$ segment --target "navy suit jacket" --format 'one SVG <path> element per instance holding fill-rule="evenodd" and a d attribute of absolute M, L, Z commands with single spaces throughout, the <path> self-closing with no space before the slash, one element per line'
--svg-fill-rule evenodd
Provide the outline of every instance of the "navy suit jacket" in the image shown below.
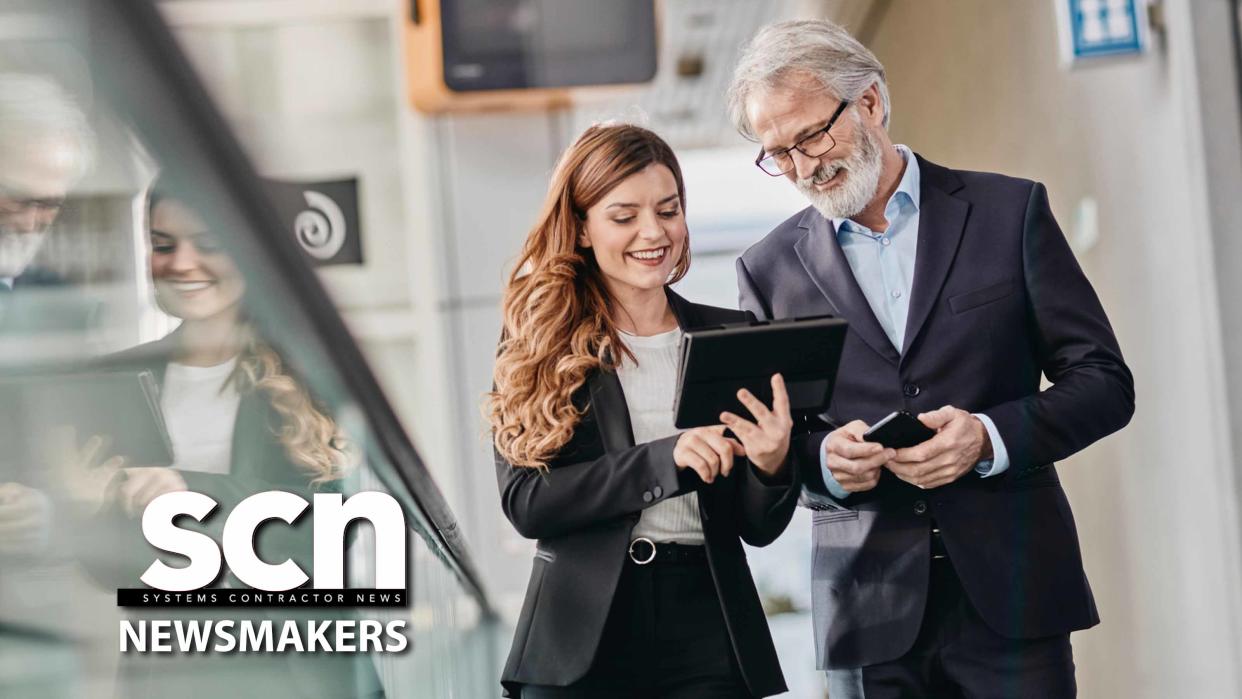
<path fill-rule="evenodd" d="M 1100 621 L 1083 568 L 1073 517 L 1053 464 L 1126 425 L 1134 409 L 1133 381 L 1104 312 L 1053 217 L 1043 184 L 999 175 L 951 170 L 918 158 L 922 174 L 919 233 L 905 344 L 900 351 L 889 342 L 853 275 L 829 221 L 811 207 L 792 217 L 743 254 L 737 265 L 741 308 L 766 319 L 834 313 L 850 322 L 833 398 L 822 425 L 808 427 L 794 443 L 794 456 L 814 510 L 813 607 L 820 668 L 849 668 L 896 659 L 911 649 L 923 616 L 929 575 L 929 523 L 934 518 L 969 599 L 991 629 L 1009 638 L 1035 638 L 1091 627 Z M 896 409 L 919 413 L 950 405 L 991 417 L 1008 450 L 1011 465 L 1005 473 L 986 479 L 971 471 L 954 483 L 926 492 L 884 471 L 877 488 L 837 501 L 824 488 L 819 453 L 828 430 L 858 418 L 870 424 Z M 1053 386 L 1040 391 L 1041 373 Z"/>

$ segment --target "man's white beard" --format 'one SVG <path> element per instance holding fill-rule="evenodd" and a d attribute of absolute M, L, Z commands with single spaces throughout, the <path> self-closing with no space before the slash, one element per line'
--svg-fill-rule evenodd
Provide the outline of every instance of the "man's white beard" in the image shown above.
<path fill-rule="evenodd" d="M 876 195 L 882 171 L 883 161 L 880 146 L 870 129 L 858 128 L 858 147 L 848 159 L 829 161 L 816 168 L 811 177 L 797 180 L 795 185 L 807 198 L 815 209 L 828 219 L 844 219 L 852 217 L 861 212 Z M 838 169 L 846 170 L 843 181 L 829 191 L 819 191 L 814 184 L 826 181 L 836 174 Z M 857 124 L 862 127 L 860 119 Z"/>
<path fill-rule="evenodd" d="M 23 233 L 7 230 L 0 230 L 0 278 L 16 278 L 23 273 L 37 254 L 43 242 L 45 236 L 44 232 Z"/>

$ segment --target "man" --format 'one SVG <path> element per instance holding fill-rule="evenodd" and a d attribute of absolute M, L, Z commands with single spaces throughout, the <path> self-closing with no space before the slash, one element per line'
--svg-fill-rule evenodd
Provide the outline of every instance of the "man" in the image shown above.
<path fill-rule="evenodd" d="M 1084 573 L 1073 518 L 1053 464 L 1126 425 L 1133 412 L 1133 383 L 1103 309 L 1054 220 L 1043 185 L 1002 175 L 951 170 L 923 159 L 887 136 L 890 109 L 884 69 L 872 53 L 840 28 L 827 21 L 793 21 L 768 26 L 744 49 L 730 92 L 730 109 L 738 130 L 763 146 L 756 164 L 769 175 L 787 177 L 812 203 L 744 253 L 737 265 L 741 307 L 767 319 L 833 313 L 850 322 L 827 426 L 797 438 L 794 447 L 814 511 L 813 604 L 819 664 L 827 671 L 833 697 L 1070 697 L 1076 693 L 1069 632 L 1098 624 L 1096 608 Z M 912 448 L 890 449 L 862 439 L 870 424 L 898 409 L 914 413 L 936 436 Z M 1053 384 L 1041 392 L 1041 373 Z"/>
<path fill-rule="evenodd" d="M 31 266 L 70 189 L 85 173 L 92 162 L 94 139 L 87 118 L 71 97 L 56 84 L 38 75 L 0 72 L 0 342 L 20 343 L 40 333 L 83 329 L 92 307 L 73 298 L 67 302 L 46 290 L 59 284 L 55 276 Z M 11 404 L 0 407 L 0 442 L 6 446 L 0 457 L 0 555 L 36 554 L 44 545 L 49 527 L 50 505 L 43 493 L 28 485 L 44 474 L 23 472 L 19 465 L 31 458 L 27 451 L 15 447 L 30 441 L 10 433 L 18 422 L 9 412 L 18 406 Z"/>
<path fill-rule="evenodd" d="M 56 84 L 40 76 L 16 73 L 0 73 L 0 332 L 37 332 L 60 329 L 68 322 L 65 318 L 35 311 L 10 292 L 57 285 L 58 279 L 44 270 L 31 269 L 31 264 L 62 207 L 69 191 L 86 172 L 93 160 L 93 133 L 85 116 L 70 95 Z"/>

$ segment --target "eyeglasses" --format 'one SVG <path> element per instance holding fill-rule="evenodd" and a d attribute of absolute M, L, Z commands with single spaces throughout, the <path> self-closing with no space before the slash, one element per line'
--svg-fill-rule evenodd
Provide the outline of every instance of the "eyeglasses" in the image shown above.
<path fill-rule="evenodd" d="M 27 197 L 19 193 L 0 187 L 0 214 L 19 215 L 33 209 L 40 212 L 55 214 L 65 205 L 65 197 L 59 197 L 37 198 Z"/>
<path fill-rule="evenodd" d="M 791 153 L 795 149 L 807 157 L 816 158 L 823 156 L 835 147 L 835 140 L 829 132 L 851 102 L 847 101 L 841 102 L 824 126 L 801 139 L 791 147 L 769 153 L 761 149 L 755 163 L 762 171 L 771 176 L 779 176 L 787 173 L 794 169 L 794 162 Z"/>

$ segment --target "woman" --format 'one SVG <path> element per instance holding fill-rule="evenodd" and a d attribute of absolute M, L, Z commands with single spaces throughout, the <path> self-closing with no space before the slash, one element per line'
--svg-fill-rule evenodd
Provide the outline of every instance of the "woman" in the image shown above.
<path fill-rule="evenodd" d="M 141 534 L 123 532 L 136 527 L 148 503 L 163 493 L 185 490 L 206 494 L 220 504 L 204 524 L 183 519 L 179 527 L 200 529 L 220 543 L 225 516 L 248 495 L 273 490 L 290 491 L 310 501 L 314 492 L 338 492 L 351 458 L 335 421 L 317 404 L 302 381 L 290 373 L 279 354 L 258 333 L 244 312 L 245 279 L 210 231 L 209 225 L 185 203 L 153 189 L 148 210 L 150 270 L 157 302 L 166 313 L 183 321 L 173 334 L 108 359 L 109 368 L 152 371 L 160 387 L 160 404 L 176 458 L 172 467 L 125 466 L 113 460 L 101 468 L 120 467 L 104 495 L 103 508 L 96 518 L 101 532 L 111 531 L 117 543 L 142 542 Z M 370 659 L 364 655 L 291 652 L 264 656 L 213 654 L 184 657 L 183 677 L 168 674 L 167 663 L 135 658 L 122 672 L 128 695 L 164 696 L 187 681 L 192 695 L 217 695 L 244 690 L 246 696 L 349 697 L 383 696 Z M 259 557 L 270 562 L 292 559 L 305 571 L 312 570 L 313 519 L 304 515 L 294 525 L 279 524 L 261 529 L 255 541 Z M 97 578 L 116 578 L 116 587 L 133 587 L 151 558 L 151 549 L 132 545 L 129 551 L 106 547 L 106 558 L 86 561 Z M 286 619 L 327 619 L 338 612 L 319 610 L 307 613 L 283 610 L 267 614 L 278 630 Z M 237 618 L 236 610 L 204 610 L 203 617 Z"/>
<path fill-rule="evenodd" d="M 508 694 L 533 699 L 548 697 L 754 697 L 785 692 L 784 680 L 739 538 L 758 547 L 772 542 L 789 523 L 799 488 L 787 459 L 791 421 L 784 383 L 773 376 L 774 405 L 770 410 L 745 390 L 738 395 L 758 422 L 723 413 L 720 425 L 677 432 L 672 411 L 678 344 L 683 329 L 746 320 L 742 312 L 689 303 L 667 288 L 686 273 L 689 261 L 683 178 L 672 150 L 654 133 L 629 124 L 590 127 L 562 157 L 537 224 L 531 231 L 504 295 L 504 329 L 488 403 L 503 510 L 520 534 L 538 540 L 532 576 L 502 681 Z M 738 439 L 724 436 L 726 425 Z"/>

